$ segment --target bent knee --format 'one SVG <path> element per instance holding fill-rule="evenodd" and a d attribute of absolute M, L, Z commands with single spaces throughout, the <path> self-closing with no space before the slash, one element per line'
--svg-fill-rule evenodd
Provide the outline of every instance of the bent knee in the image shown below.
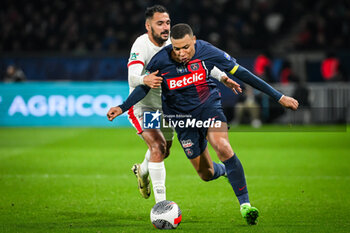
<path fill-rule="evenodd" d="M 161 141 L 157 141 L 159 142 L 155 142 L 150 145 L 150 149 L 151 153 L 154 157 L 159 157 L 164 159 L 166 155 L 166 143 Z"/>
<path fill-rule="evenodd" d="M 152 140 L 152 142 L 150 144 L 150 149 L 155 151 L 159 151 L 163 153 L 164 154 L 166 150 L 166 141 L 159 138 Z"/>

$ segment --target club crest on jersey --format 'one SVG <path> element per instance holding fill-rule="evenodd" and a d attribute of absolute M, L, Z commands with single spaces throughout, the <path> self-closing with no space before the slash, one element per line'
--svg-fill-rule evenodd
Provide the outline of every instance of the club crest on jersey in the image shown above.
<path fill-rule="evenodd" d="M 190 65 L 191 70 L 194 71 L 198 70 L 199 68 L 199 64 L 198 63 L 194 63 Z"/>
<path fill-rule="evenodd" d="M 140 54 L 138 53 L 131 53 L 130 58 L 130 60 L 136 60 L 138 55 Z"/>
<path fill-rule="evenodd" d="M 185 150 L 185 152 L 187 155 L 188 156 L 192 156 L 193 154 L 193 150 L 188 148 Z"/>
<path fill-rule="evenodd" d="M 225 52 L 224 51 L 224 55 L 227 60 L 231 60 L 231 56 Z"/>
<path fill-rule="evenodd" d="M 187 148 L 193 146 L 193 141 L 192 143 L 191 139 L 187 139 L 189 140 L 181 140 L 181 143 L 183 148 Z"/>
<path fill-rule="evenodd" d="M 176 67 L 177 73 L 183 73 L 187 72 L 187 68 L 184 66 L 178 66 L 180 67 Z"/>

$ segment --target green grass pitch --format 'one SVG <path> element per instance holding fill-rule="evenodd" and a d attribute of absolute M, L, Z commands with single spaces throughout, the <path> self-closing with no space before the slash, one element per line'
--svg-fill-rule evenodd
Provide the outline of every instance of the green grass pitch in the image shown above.
<path fill-rule="evenodd" d="M 157 232 L 150 222 L 149 217 L 150 210 L 154 204 L 153 194 L 149 200 L 142 199 L 137 189 L 136 180 L 130 169 L 134 162 L 142 162 L 146 147 L 132 128 L 119 129 L 59 128 L 0 128 L 0 232 Z M 210 182 L 203 182 L 195 172 L 176 139 L 170 157 L 166 160 L 167 176 L 167 199 L 178 202 L 184 216 L 176 232 L 341 232 L 350 232 L 350 135 L 348 126 L 346 132 L 282 132 L 241 132 L 229 132 L 231 144 L 244 166 L 252 204 L 260 210 L 261 216 L 257 226 L 248 226 L 240 216 L 238 202 L 228 182 L 223 178 Z M 217 157 L 211 149 L 212 158 L 217 161 Z"/>

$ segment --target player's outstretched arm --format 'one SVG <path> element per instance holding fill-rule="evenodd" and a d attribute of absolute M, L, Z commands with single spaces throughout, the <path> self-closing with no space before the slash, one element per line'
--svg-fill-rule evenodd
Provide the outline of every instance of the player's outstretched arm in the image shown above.
<path fill-rule="evenodd" d="M 235 67 L 231 73 L 244 82 L 247 83 L 253 87 L 265 93 L 277 101 L 283 106 L 290 109 L 295 110 L 297 109 L 299 104 L 298 101 L 291 97 L 285 96 L 276 90 L 270 85 L 258 77 L 253 74 L 242 66 L 236 65 L 238 67 Z"/>
<path fill-rule="evenodd" d="M 297 109 L 299 105 L 298 101 L 295 99 L 291 97 L 283 95 L 279 101 L 278 101 L 281 105 L 285 107 L 293 110 L 297 110 Z"/>
<path fill-rule="evenodd" d="M 107 114 L 107 117 L 109 121 L 114 121 L 112 120 L 123 113 L 121 108 L 118 106 L 110 108 Z"/>
<path fill-rule="evenodd" d="M 110 109 L 107 114 L 107 116 L 108 120 L 112 121 L 114 118 L 120 115 L 124 112 L 128 110 L 134 105 L 144 98 L 148 93 L 150 90 L 151 89 L 147 86 L 143 85 L 138 85 L 133 91 L 123 103 L 123 104 L 120 105 L 115 107 L 110 108 Z"/>
<path fill-rule="evenodd" d="M 280 100 L 282 96 L 282 94 L 276 90 L 271 86 L 267 83 L 258 77 L 253 74 L 248 70 L 241 66 L 237 65 L 229 72 L 239 79 L 257 89 L 263 92 L 268 95 L 276 101 L 276 102 Z"/>

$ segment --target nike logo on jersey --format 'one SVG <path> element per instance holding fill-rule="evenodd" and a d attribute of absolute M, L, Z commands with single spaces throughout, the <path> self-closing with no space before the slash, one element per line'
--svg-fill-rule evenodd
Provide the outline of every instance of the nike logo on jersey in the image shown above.
<path fill-rule="evenodd" d="M 165 72 L 167 73 L 162 73 L 161 76 L 163 76 L 171 72 Z"/>
<path fill-rule="evenodd" d="M 242 191 L 246 186 L 247 185 L 243 186 L 245 187 L 239 188 L 239 191 Z"/>

